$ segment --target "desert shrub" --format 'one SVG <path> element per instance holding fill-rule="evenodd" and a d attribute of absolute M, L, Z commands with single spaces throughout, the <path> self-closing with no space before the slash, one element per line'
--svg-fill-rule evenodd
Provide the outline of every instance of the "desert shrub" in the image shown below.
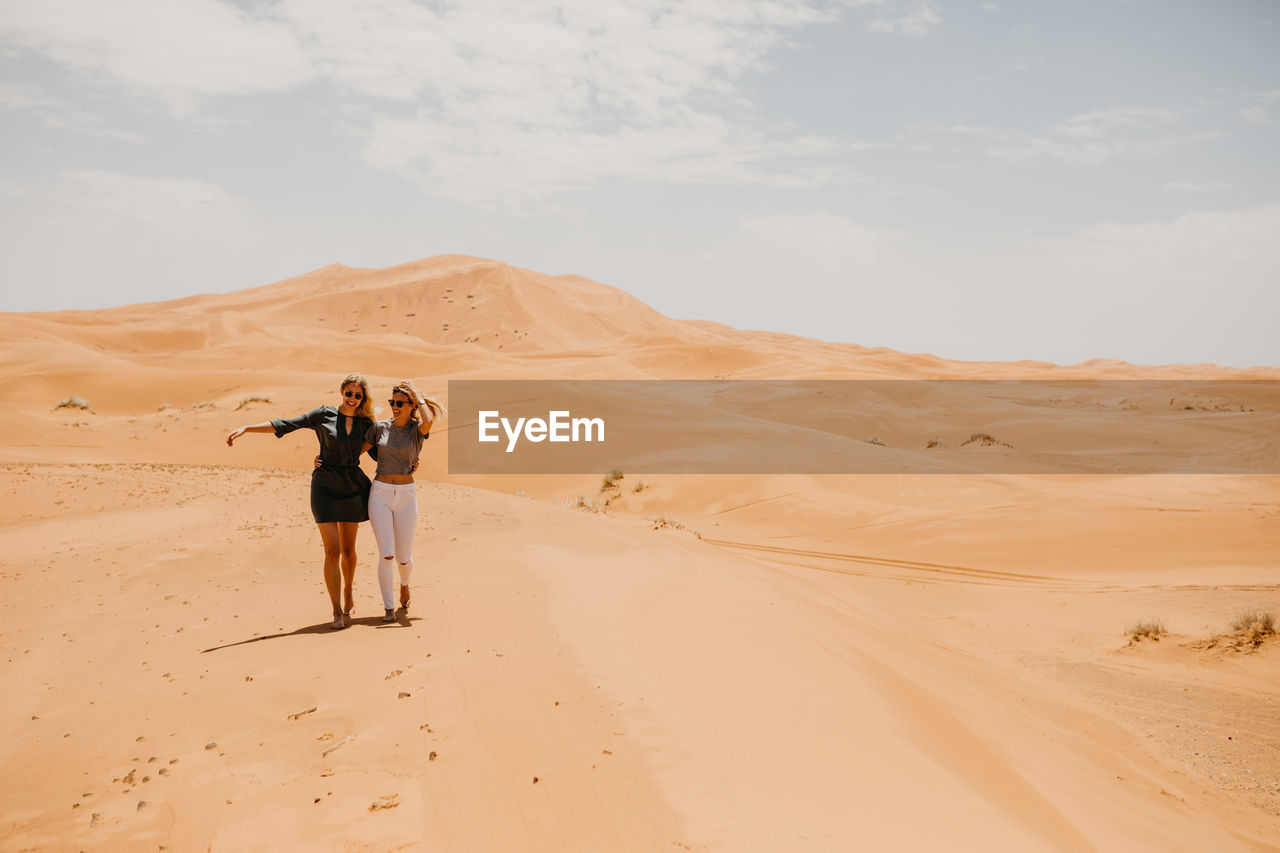
<path fill-rule="evenodd" d="M 616 481 L 624 478 L 623 470 L 615 467 L 605 474 L 602 480 L 601 490 L 609 489 L 616 487 Z"/>
<path fill-rule="evenodd" d="M 191 407 L 194 409 L 209 408 L 216 408 L 216 402 L 211 400 L 207 400 L 195 404 Z"/>
<path fill-rule="evenodd" d="M 84 410 L 90 410 L 90 403 L 79 396 L 71 396 L 62 400 L 54 407 L 54 411 L 65 408 Z"/>
<path fill-rule="evenodd" d="M 977 444 L 984 447 L 993 446 L 998 446 L 1012 448 L 1012 445 L 1002 441 L 987 433 L 983 432 L 976 432 L 971 434 L 969 438 L 960 445 L 962 447 L 972 444 Z"/>
<path fill-rule="evenodd" d="M 1251 610 L 1243 613 L 1236 617 L 1231 626 L 1232 632 L 1238 635 L 1242 635 L 1244 639 L 1256 645 L 1266 637 L 1276 633 L 1276 629 L 1274 616 L 1269 612 Z"/>
<path fill-rule="evenodd" d="M 270 403 L 271 399 L 265 396 L 253 395 L 242 399 L 237 407 L 236 412 L 251 404 L 259 402 L 266 403 Z"/>
<path fill-rule="evenodd" d="M 939 437 L 934 437 L 929 440 L 926 445 L 926 449 L 930 449 L 940 447 L 946 447 Z"/>
<path fill-rule="evenodd" d="M 590 512 L 599 512 L 603 511 L 605 505 L 597 503 L 592 499 L 582 494 L 578 494 L 575 498 L 565 500 L 565 504 L 568 508 L 575 509 L 579 509 Z"/>
<path fill-rule="evenodd" d="M 1126 630 L 1132 641 L 1136 641 L 1144 638 L 1156 640 L 1168 632 L 1162 619 L 1147 619 L 1131 626 Z"/>
<path fill-rule="evenodd" d="M 632 490 L 633 492 L 638 493 L 642 491 L 648 485 L 642 480 L 638 480 Z"/>
<path fill-rule="evenodd" d="M 873 436 L 865 440 L 865 444 L 866 443 L 879 446 L 887 446 L 885 441 L 877 437 Z"/>

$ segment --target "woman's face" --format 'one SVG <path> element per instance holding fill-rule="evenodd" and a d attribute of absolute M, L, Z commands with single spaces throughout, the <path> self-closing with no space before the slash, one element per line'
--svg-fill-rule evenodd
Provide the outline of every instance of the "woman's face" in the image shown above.
<path fill-rule="evenodd" d="M 365 396 L 363 387 L 357 383 L 350 383 L 342 388 L 343 401 L 343 405 L 348 408 L 355 409 L 360 407 Z"/>
<path fill-rule="evenodd" d="M 400 419 L 402 415 L 411 414 L 414 406 L 412 402 L 407 395 L 399 391 L 394 391 L 389 402 L 392 408 L 392 413 L 396 419 Z"/>

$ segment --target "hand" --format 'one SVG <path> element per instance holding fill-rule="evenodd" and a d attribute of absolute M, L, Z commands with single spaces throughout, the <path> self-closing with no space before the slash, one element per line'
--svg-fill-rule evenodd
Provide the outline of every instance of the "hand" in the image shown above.
<path fill-rule="evenodd" d="M 245 433 L 245 428 L 241 427 L 234 430 L 227 437 L 226 442 L 228 446 L 233 446 L 233 441 Z"/>
<path fill-rule="evenodd" d="M 321 456 L 317 455 L 313 461 L 315 468 L 323 467 L 323 461 Z"/>
<path fill-rule="evenodd" d="M 398 384 L 406 389 L 414 404 L 418 406 L 422 406 L 422 397 L 410 379 L 402 379 Z"/>

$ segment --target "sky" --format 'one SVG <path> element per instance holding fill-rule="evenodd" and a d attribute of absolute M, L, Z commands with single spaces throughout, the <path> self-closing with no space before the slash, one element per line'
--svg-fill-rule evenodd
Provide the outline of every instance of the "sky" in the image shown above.
<path fill-rule="evenodd" d="M 262 285 L 334 263 L 377 268 L 449 252 L 476 255 L 551 274 L 577 273 L 623 289 L 668 315 L 961 359 L 1037 359 L 1067 364 L 1100 357 L 1140 362 L 1280 366 L 1280 6 L 1271 0 L 1001 0 L 967 3 L 921 0 L 576 0 L 557 2 L 366 0 L 79 0 L 0 0 L 0 311 L 105 307 Z"/>

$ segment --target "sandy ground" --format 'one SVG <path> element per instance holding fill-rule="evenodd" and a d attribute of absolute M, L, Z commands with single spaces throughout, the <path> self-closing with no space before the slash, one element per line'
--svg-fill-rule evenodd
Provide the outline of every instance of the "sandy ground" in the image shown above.
<path fill-rule="evenodd" d="M 340 376 L 361 368 L 379 389 L 402 374 L 441 394 L 447 378 L 592 376 L 616 378 L 1022 376 L 1280 377 L 1280 371 L 1235 372 L 1209 366 L 1140 369 L 1118 363 L 978 365 L 671 320 L 606 286 L 452 255 L 376 272 L 335 267 L 257 290 L 106 311 L 0 316 L 6 421 L 0 425 L 0 574 L 8 591 L 0 660 L 3 688 L 2 849 L 611 850 L 1280 850 L 1280 640 L 1242 649 L 1206 643 L 1248 608 L 1280 613 L 1280 484 L 1275 476 L 655 476 L 603 488 L 598 477 L 448 477 L 444 429 L 424 449 L 413 606 L 397 624 L 380 623 L 372 531 L 360 532 L 355 625 L 332 633 L 306 497 L 312 438 L 249 436 L 227 449 L 228 429 L 331 401 Z M 1130 644 L 1125 628 L 1148 617 L 1167 623 L 1164 639 Z M 53 407 L 71 394 L 88 399 L 91 410 Z M 572 508 L 581 494 L 599 511 Z"/>

